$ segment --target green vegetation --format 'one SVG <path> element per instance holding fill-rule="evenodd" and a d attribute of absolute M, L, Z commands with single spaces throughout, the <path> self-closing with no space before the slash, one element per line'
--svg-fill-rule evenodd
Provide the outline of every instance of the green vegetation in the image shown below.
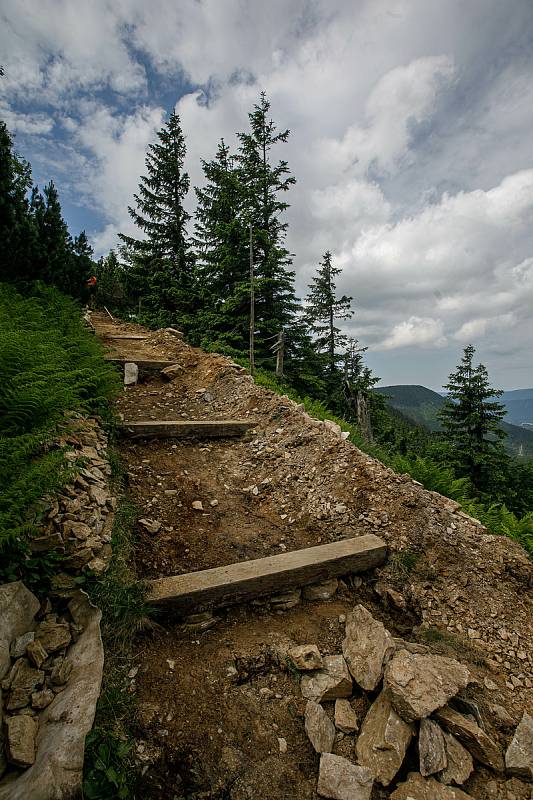
<path fill-rule="evenodd" d="M 56 442 L 66 428 L 66 416 L 74 411 L 105 415 L 108 402 L 117 385 L 114 370 L 104 361 L 99 344 L 81 323 L 81 310 L 75 302 L 42 285 L 36 285 L 28 296 L 23 297 L 12 287 L 0 284 L 0 438 L 0 581 L 24 578 L 32 588 L 44 588 L 60 557 L 53 553 L 32 556 L 28 546 L 29 537 L 36 532 L 46 510 L 44 497 L 67 483 L 71 474 L 65 452 Z"/>

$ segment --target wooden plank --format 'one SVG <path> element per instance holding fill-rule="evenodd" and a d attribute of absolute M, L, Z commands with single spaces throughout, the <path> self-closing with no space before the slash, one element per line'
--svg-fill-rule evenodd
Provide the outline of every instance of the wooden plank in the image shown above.
<path fill-rule="evenodd" d="M 239 436 L 257 424 L 252 420 L 181 420 L 175 421 L 169 420 L 163 421 L 141 420 L 142 421 L 124 422 L 119 428 L 122 434 L 130 438 L 188 438 L 192 437 L 205 438 L 219 438 Z"/>
<path fill-rule="evenodd" d="M 172 366 L 176 364 L 176 360 L 171 361 L 165 360 L 152 360 L 132 355 L 129 357 L 125 358 L 121 357 L 109 356 L 104 357 L 109 361 L 123 367 L 127 363 L 136 363 L 139 369 L 139 374 L 154 373 L 160 372 L 167 367 Z"/>
<path fill-rule="evenodd" d="M 133 341 L 142 340 L 147 340 L 149 337 L 149 335 L 141 334 L 122 334 L 104 333 L 103 335 L 105 339 L 122 340 L 135 340 Z"/>
<path fill-rule="evenodd" d="M 198 609 L 227 606 L 255 598 L 322 581 L 341 575 L 365 571 L 383 563 L 387 556 L 387 544 L 373 533 L 364 536 L 253 560 L 186 574 L 156 579 L 148 582 L 147 602 L 183 614 Z"/>

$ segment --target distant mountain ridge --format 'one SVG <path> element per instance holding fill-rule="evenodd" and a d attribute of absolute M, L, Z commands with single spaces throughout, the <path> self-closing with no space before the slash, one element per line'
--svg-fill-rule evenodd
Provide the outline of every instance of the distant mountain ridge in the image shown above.
<path fill-rule="evenodd" d="M 441 430 L 437 414 L 439 410 L 446 401 L 444 396 L 421 385 L 397 385 L 393 386 L 377 387 L 376 390 L 387 397 L 387 401 L 391 407 L 399 411 L 408 418 L 434 432 Z M 520 457 L 533 457 L 533 430 L 519 426 L 524 422 L 533 422 L 533 389 L 521 389 L 504 393 L 499 400 L 506 406 L 507 414 L 507 419 L 519 422 L 514 424 L 503 422 L 502 427 L 506 432 L 505 446 L 511 454 Z"/>

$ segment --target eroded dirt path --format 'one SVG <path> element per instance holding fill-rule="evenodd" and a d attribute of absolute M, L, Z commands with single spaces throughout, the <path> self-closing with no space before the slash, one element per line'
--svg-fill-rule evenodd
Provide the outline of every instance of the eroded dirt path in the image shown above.
<path fill-rule="evenodd" d="M 431 643 L 433 650 L 462 659 L 480 680 L 471 693 L 482 710 L 501 703 L 518 719 L 523 708 L 533 709 L 531 563 L 514 543 L 490 535 L 459 512 L 454 502 L 425 491 L 406 476 L 396 475 L 307 416 L 290 401 L 255 386 L 248 376 L 228 359 L 196 350 L 163 332 L 155 332 L 145 341 L 114 340 L 112 350 L 117 356 L 171 360 L 182 366 L 178 377 L 169 384 L 156 377 L 126 388 L 117 405 L 124 419 L 253 419 L 257 427 L 242 439 L 209 441 L 123 440 L 119 448 L 128 474 L 128 492 L 141 517 L 162 523 L 157 535 L 138 525 L 135 559 L 138 576 L 148 578 L 193 571 L 373 532 L 385 538 L 392 554 L 388 565 L 361 580 L 341 581 L 338 594 L 330 601 L 303 603 L 287 611 L 275 611 L 266 603 L 222 611 L 218 626 L 200 634 L 184 630 L 177 620 L 161 619 L 162 631 L 139 641 L 138 674 L 131 688 L 138 693 L 140 712 L 136 757 L 146 767 L 141 797 L 153 800 L 189 797 L 240 800 L 316 800 L 317 758 L 304 732 L 302 699 L 297 679 L 286 667 L 283 655 L 292 644 L 316 643 L 324 654 L 339 653 L 344 635 L 343 617 L 360 601 L 396 635 Z M 140 326 L 112 323 L 105 315 L 92 314 L 97 332 L 142 333 Z M 473 798 L 484 799 L 487 775 L 481 769 L 466 788 Z M 353 758 L 353 737 L 337 741 L 334 752 Z M 399 778 L 417 765 L 416 748 L 413 744 Z M 387 598 L 385 586 L 402 593 L 400 607 Z M 489 672 L 498 689 L 487 689 L 483 681 Z M 387 798 L 390 792 L 376 787 L 372 798 Z M 504 744 L 509 732 L 494 731 Z M 192 502 L 202 501 L 203 511 L 193 510 Z M 361 717 L 368 701 L 361 692 Z"/>

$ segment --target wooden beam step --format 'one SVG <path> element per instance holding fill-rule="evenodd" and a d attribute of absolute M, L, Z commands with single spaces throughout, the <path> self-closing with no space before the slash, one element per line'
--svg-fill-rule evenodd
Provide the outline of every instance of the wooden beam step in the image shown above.
<path fill-rule="evenodd" d="M 231 605 L 262 596 L 278 593 L 343 575 L 365 571 L 383 563 L 387 556 L 387 544 L 373 533 L 364 536 L 253 560 L 186 574 L 160 578 L 148 582 L 147 602 L 181 614 L 186 614 L 195 609 L 206 609 Z"/>
<path fill-rule="evenodd" d="M 123 367 L 127 363 L 135 363 L 139 369 L 139 374 L 153 373 L 157 373 L 168 367 L 176 364 L 176 360 L 171 361 L 167 360 L 151 360 L 133 355 L 127 358 L 110 356 L 105 356 L 106 360 Z"/>
<path fill-rule="evenodd" d="M 257 424 L 252 420 L 170 420 L 162 421 L 142 420 L 131 422 L 124 422 L 119 428 L 122 434 L 130 438 L 188 438 L 192 437 L 203 438 L 220 438 L 240 436 Z"/>
<path fill-rule="evenodd" d="M 133 341 L 147 340 L 149 337 L 149 335 L 143 334 L 122 334 L 104 333 L 104 339 L 123 340 L 135 340 Z"/>

